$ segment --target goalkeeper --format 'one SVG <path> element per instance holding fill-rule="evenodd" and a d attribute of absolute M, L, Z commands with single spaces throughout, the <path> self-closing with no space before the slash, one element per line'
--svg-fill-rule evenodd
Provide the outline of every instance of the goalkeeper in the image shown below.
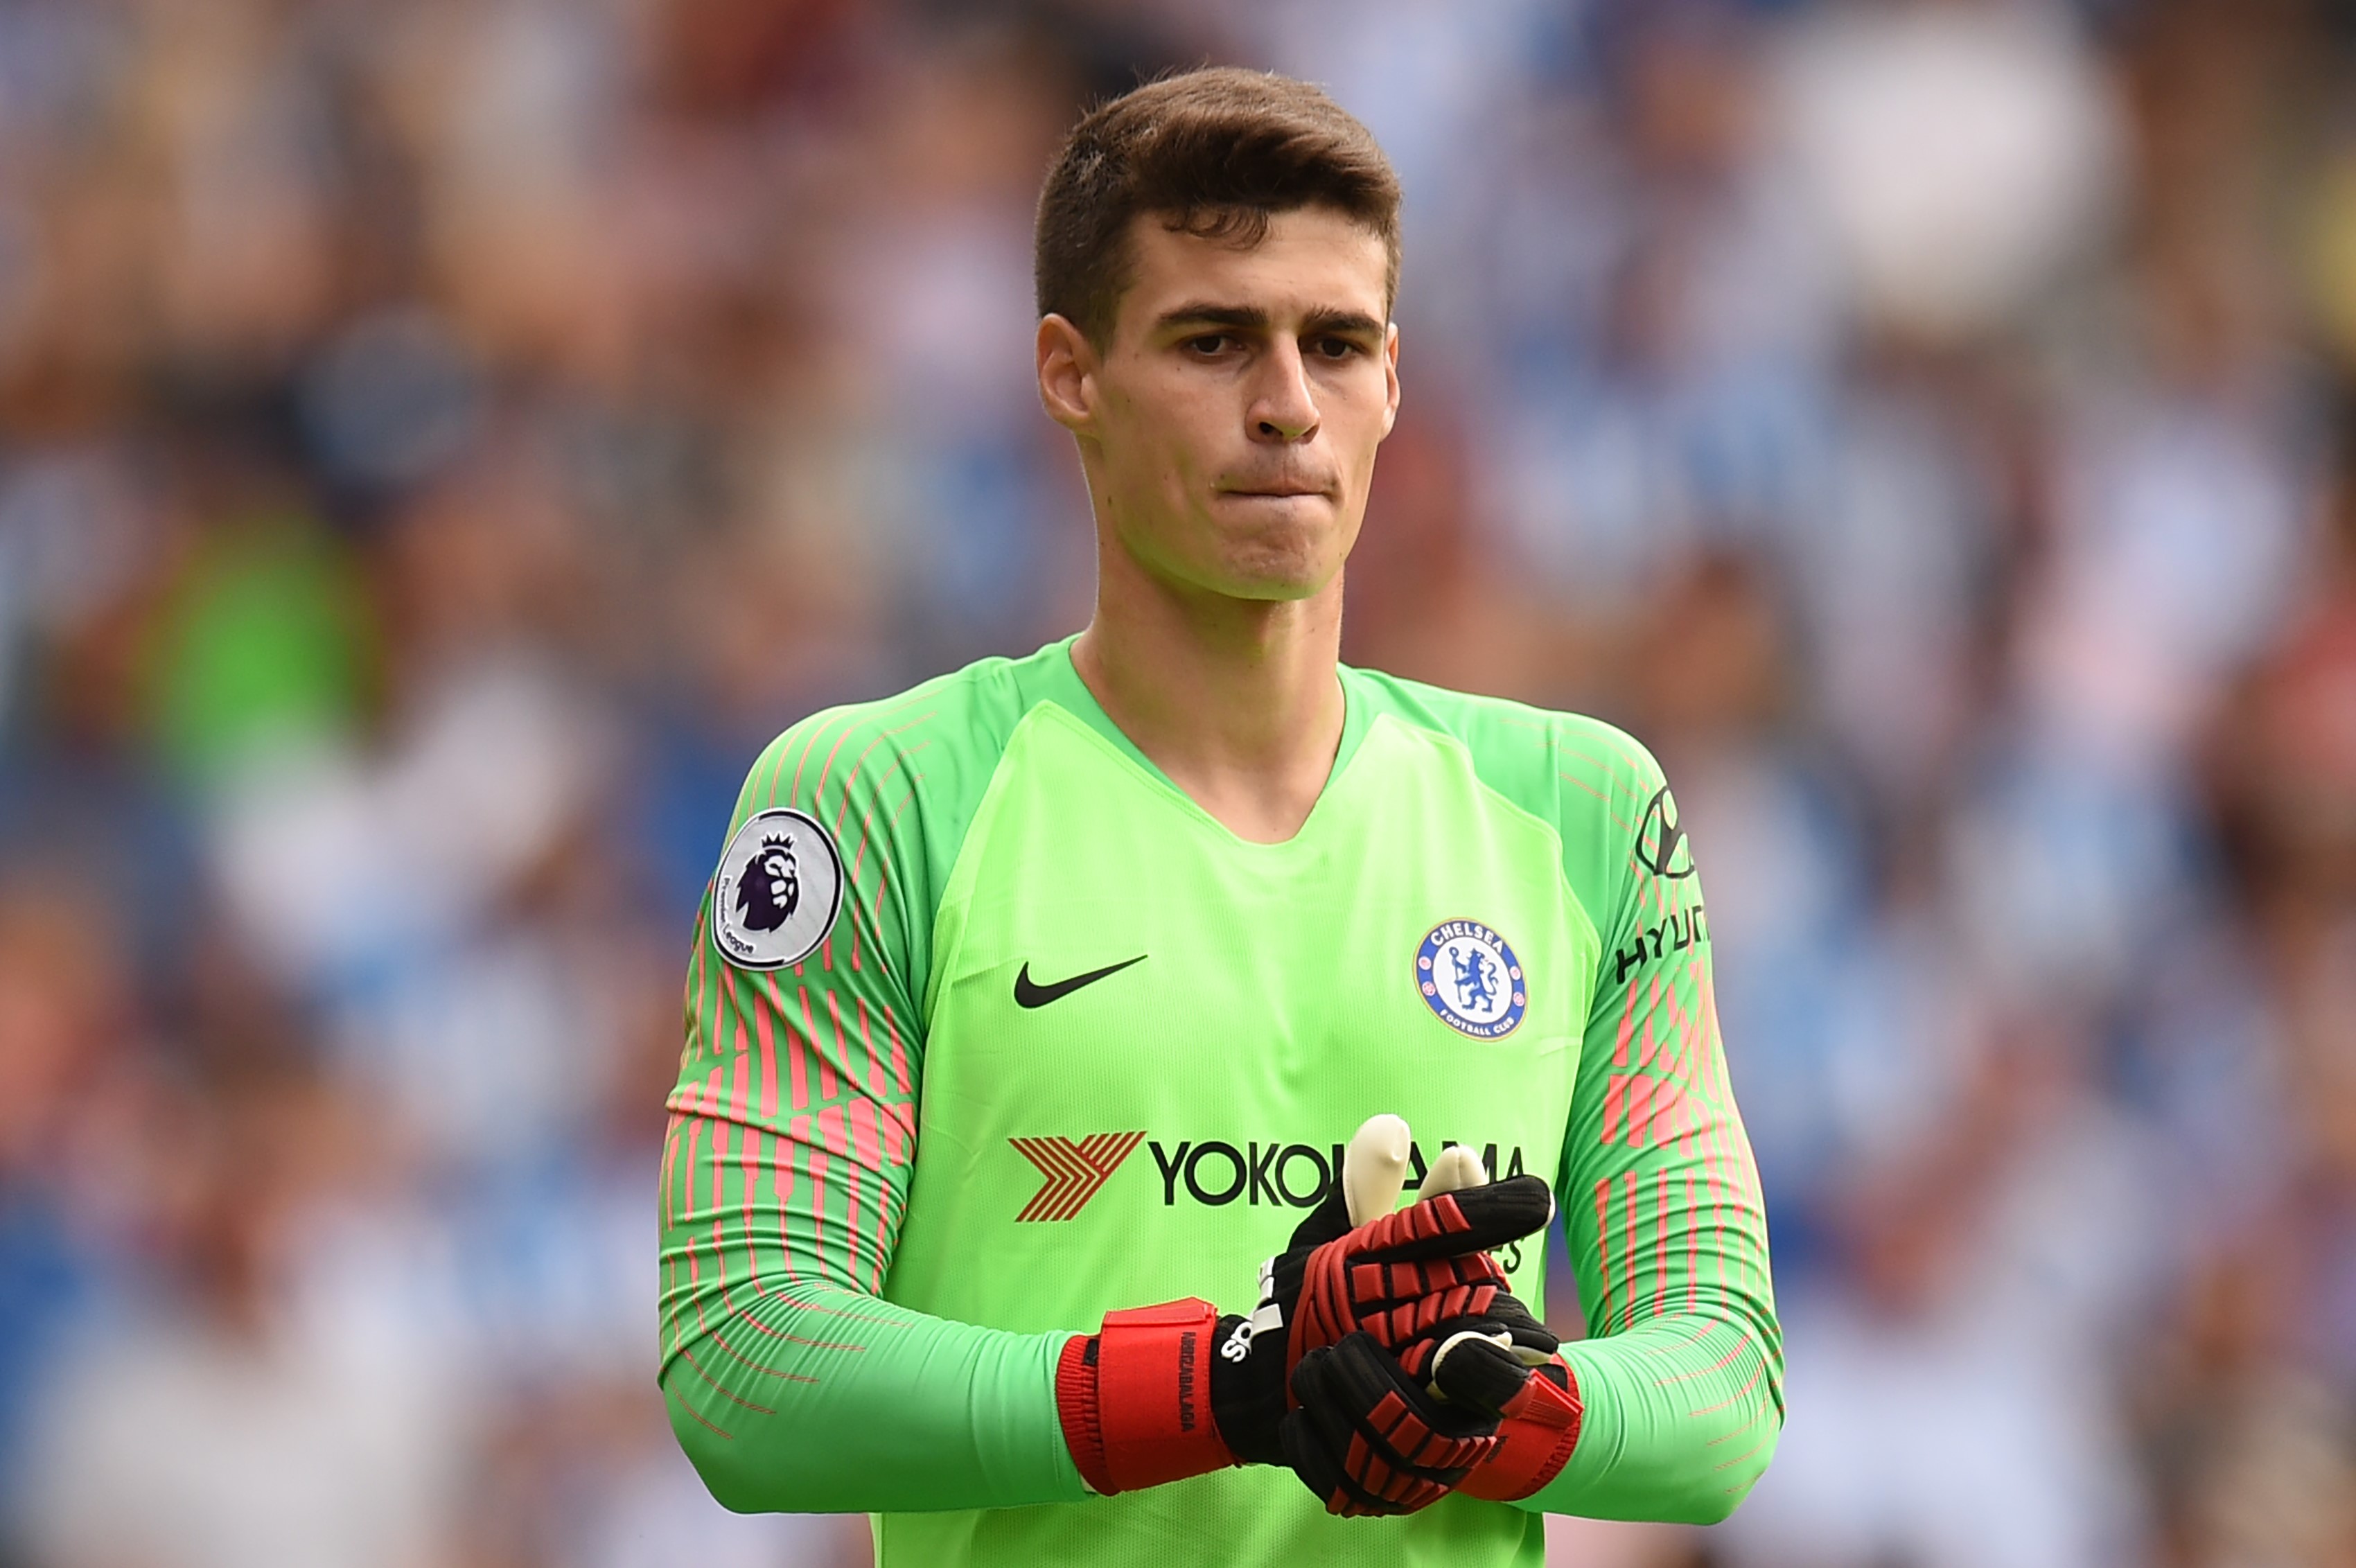
<path fill-rule="evenodd" d="M 1098 596 L 1088 628 L 1022 660 L 989 659 L 892 699 L 815 714 L 767 747 L 747 777 L 696 934 L 687 984 L 688 1039 L 662 1164 L 661 1379 L 676 1434 L 716 1497 L 735 1509 L 873 1511 L 879 1563 L 1540 1563 L 1543 1512 L 1704 1522 L 1728 1514 L 1766 1466 L 1782 1423 L 1781 1360 L 1757 1180 L 1721 1057 L 1700 888 L 1669 790 L 1642 746 L 1600 721 L 1435 689 L 1338 664 L 1343 570 L 1398 403 L 1398 182 L 1365 130 L 1314 89 L 1282 78 L 1213 69 L 1145 86 L 1084 118 L 1051 166 L 1039 208 L 1037 374 L 1045 410 L 1075 436 L 1096 519 Z M 1590 1339 L 1558 1346 L 1538 1323 L 1548 1187 L 1559 1196 Z"/>

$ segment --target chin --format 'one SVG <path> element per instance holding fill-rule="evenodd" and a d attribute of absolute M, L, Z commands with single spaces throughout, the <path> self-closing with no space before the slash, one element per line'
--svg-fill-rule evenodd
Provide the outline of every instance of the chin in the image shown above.
<path fill-rule="evenodd" d="M 1336 580 L 1356 532 L 1356 519 L 1321 496 L 1309 502 L 1215 504 L 1195 511 L 1185 525 L 1155 536 L 1151 529 L 1124 540 L 1130 557 L 1169 584 L 1242 601 L 1277 603 L 1307 600 L 1323 592 Z"/>
<path fill-rule="evenodd" d="M 1322 528 L 1313 535 L 1281 540 L 1262 539 L 1230 553 L 1218 574 L 1220 591 L 1234 598 L 1273 602 L 1296 601 L 1314 597 L 1333 581 L 1342 567 L 1341 556 L 1329 546 L 1330 536 Z"/>
<path fill-rule="evenodd" d="M 1220 586 L 1225 596 L 1240 601 L 1260 603 L 1295 603 L 1313 598 L 1331 579 L 1316 580 L 1295 578 L 1260 577 L 1236 579 Z"/>

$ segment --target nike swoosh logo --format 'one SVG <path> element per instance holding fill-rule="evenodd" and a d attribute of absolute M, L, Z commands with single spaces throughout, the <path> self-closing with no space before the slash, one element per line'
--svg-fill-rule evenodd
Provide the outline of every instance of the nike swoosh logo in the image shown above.
<path fill-rule="evenodd" d="M 1014 981 L 1014 998 L 1019 1006 L 1027 1009 L 1043 1007 L 1144 960 L 1149 955 L 1141 955 L 1044 986 L 1033 983 L 1029 976 L 1027 960 Z"/>

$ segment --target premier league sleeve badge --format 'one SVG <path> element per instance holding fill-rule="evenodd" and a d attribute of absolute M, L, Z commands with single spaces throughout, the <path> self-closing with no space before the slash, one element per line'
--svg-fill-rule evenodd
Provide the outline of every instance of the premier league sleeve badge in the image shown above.
<path fill-rule="evenodd" d="M 749 817 L 731 839 L 714 881 L 710 919 L 715 947 L 732 963 L 749 969 L 772 969 L 798 964 L 819 946 L 837 919 L 842 894 L 841 863 L 832 837 L 817 819 L 798 809 L 778 806 Z"/>

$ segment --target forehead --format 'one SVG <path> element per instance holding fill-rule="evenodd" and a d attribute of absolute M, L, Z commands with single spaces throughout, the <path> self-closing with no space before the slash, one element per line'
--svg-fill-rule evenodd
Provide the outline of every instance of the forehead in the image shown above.
<path fill-rule="evenodd" d="M 1259 243 L 1247 248 L 1227 240 L 1172 230 L 1159 214 L 1141 214 L 1132 220 L 1129 240 L 1130 280 L 1119 304 L 1115 335 L 1141 328 L 1183 304 L 1195 304 L 1257 308 L 1279 322 L 1316 314 L 1350 314 L 1387 319 L 1387 251 L 1380 236 L 1334 209 L 1312 207 L 1274 214 Z"/>

